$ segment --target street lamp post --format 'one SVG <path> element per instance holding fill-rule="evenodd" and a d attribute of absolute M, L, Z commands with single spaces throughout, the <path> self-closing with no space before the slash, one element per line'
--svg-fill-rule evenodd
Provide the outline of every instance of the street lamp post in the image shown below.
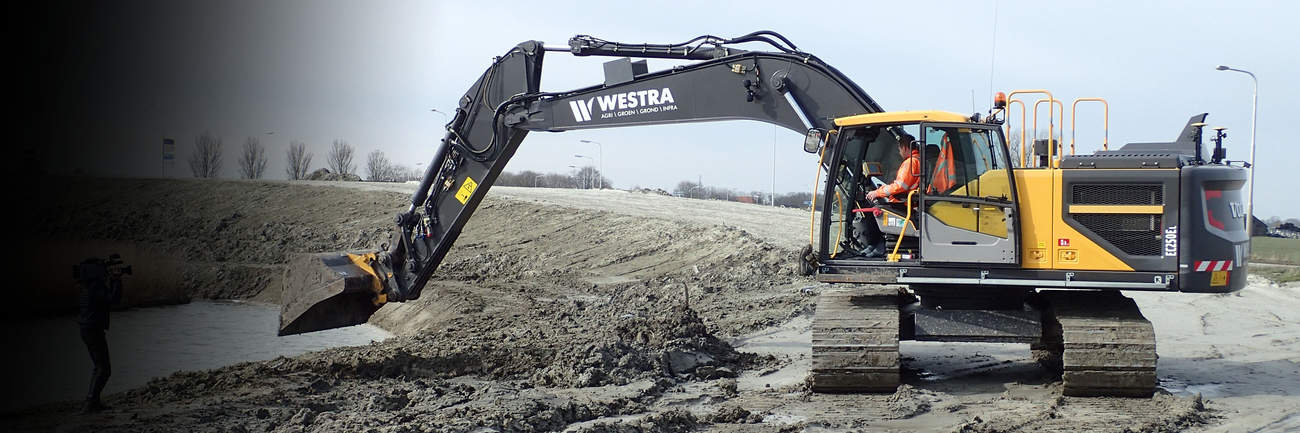
<path fill-rule="evenodd" d="M 437 113 L 441 115 L 449 122 L 450 120 L 450 116 L 446 113 L 435 108 L 436 109 L 430 109 L 431 112 Z"/>
<path fill-rule="evenodd" d="M 1251 72 L 1222 65 L 1215 68 L 1220 71 L 1233 71 L 1243 73 L 1249 75 L 1253 80 L 1252 105 L 1251 142 L 1249 156 L 1250 174 L 1246 205 L 1246 228 L 1248 237 L 1253 235 L 1253 195 L 1255 167 L 1255 150 L 1256 144 L 1255 140 L 1258 98 L 1258 81 L 1255 75 Z"/>
<path fill-rule="evenodd" d="M 592 140 L 580 140 L 581 143 L 596 144 L 598 147 L 598 155 L 599 159 L 598 166 L 599 175 L 597 179 L 598 185 L 597 189 L 603 189 L 603 145 L 599 142 Z"/>
<path fill-rule="evenodd" d="M 771 207 L 775 207 L 776 170 L 777 158 L 777 143 L 779 139 L 780 129 L 774 125 L 773 157 L 772 170 L 772 184 L 770 202 Z"/>

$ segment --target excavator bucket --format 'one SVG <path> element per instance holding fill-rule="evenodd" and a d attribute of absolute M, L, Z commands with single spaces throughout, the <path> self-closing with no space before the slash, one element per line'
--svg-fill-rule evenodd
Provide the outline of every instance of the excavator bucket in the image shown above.
<path fill-rule="evenodd" d="M 278 335 L 283 336 L 349 326 L 366 323 L 370 317 L 385 301 L 380 280 L 369 263 L 374 259 L 375 252 L 353 253 L 335 252 L 329 253 L 299 255 L 291 260 L 285 274 L 281 301 L 282 307 Z"/>

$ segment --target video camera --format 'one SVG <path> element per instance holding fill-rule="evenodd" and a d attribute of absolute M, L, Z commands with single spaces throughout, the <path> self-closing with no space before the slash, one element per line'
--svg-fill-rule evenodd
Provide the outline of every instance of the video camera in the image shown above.
<path fill-rule="evenodd" d="M 106 278 L 120 279 L 124 275 L 133 275 L 132 266 L 125 264 L 120 255 L 115 253 L 109 255 L 107 259 L 95 257 L 86 259 L 73 267 L 73 278 L 79 281 L 91 281 Z"/>

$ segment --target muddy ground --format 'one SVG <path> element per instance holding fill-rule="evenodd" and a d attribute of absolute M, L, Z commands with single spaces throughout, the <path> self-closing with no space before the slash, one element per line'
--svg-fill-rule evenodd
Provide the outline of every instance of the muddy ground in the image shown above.
<path fill-rule="evenodd" d="M 491 191 L 419 302 L 387 306 L 371 321 L 400 335 L 381 343 L 174 375 L 108 398 L 112 411 L 77 416 L 73 402 L 43 406 L 0 416 L 4 430 L 115 431 L 528 431 L 633 432 L 710 431 L 1292 431 L 1300 427 L 1300 288 L 1255 279 L 1247 289 L 1231 295 L 1135 294 L 1157 331 L 1162 390 L 1150 399 L 1062 398 L 1058 381 L 1031 361 L 1027 345 L 902 343 L 906 384 L 890 395 L 821 395 L 806 390 L 810 313 L 822 285 L 792 273 L 793 255 L 808 236 L 806 212 L 624 192 L 497 188 Z M 115 242 L 181 259 L 183 293 L 192 297 L 275 299 L 280 269 L 291 253 L 363 248 L 384 240 L 392 213 L 404 208 L 406 185 L 63 179 L 82 194 L 81 200 L 41 203 L 51 215 L 29 239 L 33 243 Z"/>

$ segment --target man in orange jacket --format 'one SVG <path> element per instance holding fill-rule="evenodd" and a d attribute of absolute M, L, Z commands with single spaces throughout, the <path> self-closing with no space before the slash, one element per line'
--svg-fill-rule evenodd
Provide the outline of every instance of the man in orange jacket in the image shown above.
<path fill-rule="evenodd" d="M 900 203 L 906 200 L 907 194 L 919 186 L 921 169 L 920 152 L 912 146 L 914 138 L 906 134 L 899 138 L 898 152 L 903 161 L 898 168 L 895 181 L 882 186 L 866 194 L 867 201 L 873 201 L 877 198 L 882 198 L 891 203 Z"/>
<path fill-rule="evenodd" d="M 876 199 L 881 199 L 891 203 L 900 203 L 905 201 L 908 193 L 918 188 L 920 181 L 921 164 L 920 159 L 920 152 L 913 147 L 914 139 L 911 135 L 903 134 L 898 141 L 898 151 L 903 160 L 898 169 L 894 182 L 879 187 L 867 193 L 865 197 L 870 202 L 874 203 Z M 867 248 L 862 253 L 869 258 L 879 258 L 885 255 L 884 237 L 876 219 L 867 215 L 862 215 L 854 222 L 855 230 L 866 235 Z"/>

